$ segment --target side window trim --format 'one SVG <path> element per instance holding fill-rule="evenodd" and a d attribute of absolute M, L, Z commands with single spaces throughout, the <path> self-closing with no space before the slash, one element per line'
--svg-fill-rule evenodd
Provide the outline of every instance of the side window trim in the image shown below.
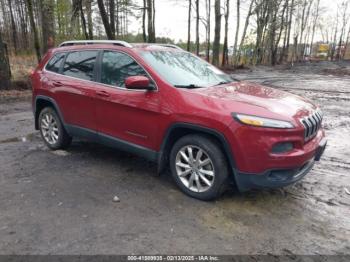
<path fill-rule="evenodd" d="M 153 78 L 147 70 L 133 57 L 127 53 L 123 51 L 118 50 L 106 49 L 101 49 L 100 52 L 99 56 L 96 60 L 100 61 L 99 62 L 98 71 L 98 75 L 97 82 L 102 85 L 116 89 L 127 91 L 145 92 L 148 89 L 133 90 L 117 86 L 115 86 L 107 84 L 101 82 L 102 68 L 103 56 L 104 52 L 111 52 L 120 53 L 126 55 L 131 59 L 139 66 L 143 69 L 149 78 L 151 82 L 155 87 L 156 89 L 152 91 L 154 92 L 158 92 L 159 90 L 155 80 Z"/>
<path fill-rule="evenodd" d="M 59 72 L 53 72 L 45 69 L 47 65 L 51 59 L 47 62 L 44 68 L 44 71 L 55 74 L 59 74 L 65 77 L 76 79 L 82 81 L 84 81 L 96 83 L 112 88 L 117 88 L 117 89 L 126 91 L 145 92 L 146 90 L 147 89 L 137 90 L 133 90 L 105 84 L 101 82 L 101 72 L 102 66 L 103 52 L 105 51 L 116 52 L 124 54 L 128 56 L 145 71 L 147 75 L 150 79 L 152 83 L 155 87 L 156 89 L 151 91 L 154 92 L 158 92 L 159 90 L 158 86 L 156 82 L 149 72 L 133 57 L 127 53 L 123 51 L 119 50 L 107 49 L 85 49 L 87 50 L 83 50 L 61 51 L 54 54 L 63 53 L 65 54 L 60 66 Z M 96 51 L 97 53 L 96 59 L 94 67 L 94 81 L 78 78 L 66 75 L 63 74 L 63 68 L 67 58 L 69 54 L 74 52 L 78 52 L 79 51 Z"/>

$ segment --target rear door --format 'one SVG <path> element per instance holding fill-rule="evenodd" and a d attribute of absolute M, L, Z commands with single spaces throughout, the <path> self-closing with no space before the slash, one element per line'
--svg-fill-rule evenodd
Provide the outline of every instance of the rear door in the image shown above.
<path fill-rule="evenodd" d="M 93 130 L 96 131 L 95 103 L 94 100 L 96 83 L 94 82 L 96 78 L 95 73 L 95 65 L 97 60 L 98 50 L 85 50 L 83 51 L 74 51 L 67 54 L 61 71 L 61 75 L 59 79 L 53 83 L 55 86 L 55 95 L 65 119 L 66 124 Z"/>
<path fill-rule="evenodd" d="M 158 125 L 160 110 L 160 95 L 158 90 L 151 91 L 143 90 L 129 90 L 125 88 L 124 80 L 129 76 L 142 75 L 149 77 L 145 70 L 131 57 L 123 52 L 111 51 L 104 51 L 101 58 L 100 75 L 99 80 L 101 83 L 96 90 L 96 115 L 98 132 L 103 135 L 108 135 L 135 144 L 148 148 L 156 150 L 156 138 L 158 131 Z"/>

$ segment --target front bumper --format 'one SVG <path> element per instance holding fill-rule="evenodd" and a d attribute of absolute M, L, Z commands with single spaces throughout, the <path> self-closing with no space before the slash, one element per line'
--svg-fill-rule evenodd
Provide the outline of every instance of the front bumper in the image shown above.
<path fill-rule="evenodd" d="M 271 169 L 259 174 L 246 173 L 235 170 L 235 178 L 238 189 L 242 192 L 247 191 L 251 189 L 266 188 L 277 188 L 286 186 L 294 183 L 302 179 L 312 168 L 315 163 L 315 161 L 319 161 L 327 145 L 327 141 L 324 137 L 319 143 L 318 147 L 316 148 L 314 156 L 299 167 L 286 169 Z"/>

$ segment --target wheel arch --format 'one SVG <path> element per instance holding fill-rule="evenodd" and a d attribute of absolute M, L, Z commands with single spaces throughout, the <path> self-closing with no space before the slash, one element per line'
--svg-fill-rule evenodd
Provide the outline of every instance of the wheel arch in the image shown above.
<path fill-rule="evenodd" d="M 214 129 L 209 128 L 198 125 L 186 123 L 175 123 L 168 128 L 165 135 L 159 152 L 158 163 L 158 173 L 162 172 L 166 166 L 168 162 L 171 149 L 177 140 L 186 135 L 193 134 L 201 134 L 209 137 L 215 140 L 223 151 L 224 154 L 229 165 L 229 169 L 231 170 L 231 173 L 234 177 L 235 164 L 234 157 L 231 149 L 228 142 L 224 135 L 220 132 Z"/>
<path fill-rule="evenodd" d="M 56 102 L 53 98 L 45 96 L 40 95 L 35 98 L 34 116 L 35 122 L 35 129 L 37 130 L 39 129 L 39 125 L 38 121 L 40 113 L 45 107 L 52 107 L 58 114 L 64 126 L 64 120 L 62 116 L 61 112 Z"/>

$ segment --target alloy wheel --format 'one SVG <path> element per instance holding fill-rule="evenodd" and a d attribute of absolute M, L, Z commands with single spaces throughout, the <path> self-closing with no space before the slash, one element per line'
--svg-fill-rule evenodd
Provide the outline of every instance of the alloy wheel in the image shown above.
<path fill-rule="evenodd" d="M 191 145 L 188 145 L 181 148 L 178 152 L 176 156 L 176 172 L 181 181 L 185 187 L 194 192 L 204 192 L 211 188 L 214 183 L 215 176 L 215 172 L 213 163 L 211 159 L 207 153 L 200 147 Z"/>
<path fill-rule="evenodd" d="M 56 119 L 54 118 L 52 114 L 47 112 L 47 113 L 44 114 L 41 119 L 41 128 L 42 134 L 46 142 L 52 145 L 56 143 L 58 143 L 57 142 L 59 138 L 59 131 Z"/>

